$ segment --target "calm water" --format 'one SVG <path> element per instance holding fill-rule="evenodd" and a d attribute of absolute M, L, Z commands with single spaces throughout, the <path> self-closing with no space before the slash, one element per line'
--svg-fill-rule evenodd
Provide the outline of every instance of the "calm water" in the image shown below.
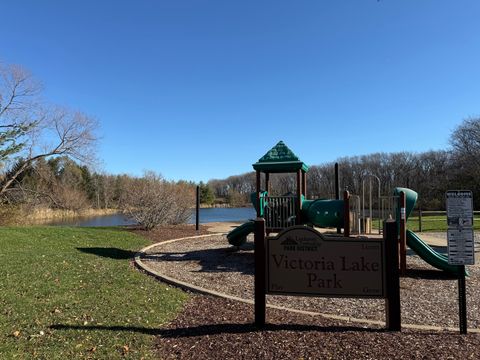
<path fill-rule="evenodd" d="M 136 222 L 120 214 L 115 214 L 111 215 L 90 217 L 82 217 L 74 218 L 58 221 L 48 222 L 47 225 L 68 226 L 91 227 L 102 227 L 115 226 L 134 225 Z M 241 222 L 257 217 L 253 208 L 207 208 L 205 209 L 200 209 L 200 223 L 235 221 Z M 190 224 L 195 223 L 195 212 L 192 210 L 192 215 L 189 221 Z"/>
<path fill-rule="evenodd" d="M 235 221 L 243 222 L 256 217 L 256 213 L 253 207 L 245 207 L 243 208 L 212 208 L 200 209 L 200 223 L 218 222 Z M 195 214 L 193 210 L 192 216 L 189 223 L 195 223 Z"/>

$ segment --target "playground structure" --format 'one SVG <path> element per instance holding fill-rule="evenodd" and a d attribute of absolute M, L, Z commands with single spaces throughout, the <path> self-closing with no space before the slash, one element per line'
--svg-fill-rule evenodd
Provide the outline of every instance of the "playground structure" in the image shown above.
<path fill-rule="evenodd" d="M 343 228 L 348 233 L 350 227 L 345 225 L 345 214 L 349 214 L 348 205 L 348 199 L 327 199 L 307 200 L 307 174 L 309 167 L 298 158 L 281 140 L 257 162 L 252 166 L 256 171 L 256 192 L 252 194 L 251 199 L 257 213 L 257 217 L 265 218 L 267 234 L 277 232 L 290 226 L 306 224 L 319 227 Z M 270 195 L 270 177 L 271 173 L 296 173 L 296 195 L 275 196 Z M 254 230 L 254 221 L 249 221 L 231 231 L 227 236 L 231 245 L 240 246 L 246 241 L 246 236 Z M 264 186 L 262 191 L 262 174 L 264 174 Z"/>
<path fill-rule="evenodd" d="M 419 194 L 410 189 L 397 187 L 393 192 L 393 196 L 382 197 L 380 193 L 380 180 L 374 175 L 366 174 L 369 181 L 369 216 L 366 215 L 365 200 L 365 182 L 362 180 L 362 200 L 357 196 L 351 195 L 347 190 L 343 194 L 343 199 L 339 199 L 339 191 L 337 190 L 336 199 L 321 199 L 311 200 L 307 199 L 307 174 L 309 167 L 298 158 L 281 140 L 252 166 L 256 171 L 256 192 L 251 194 L 251 200 L 257 213 L 257 217 L 265 219 L 266 234 L 277 233 L 289 227 L 296 225 L 304 225 L 313 227 L 337 229 L 337 233 L 342 233 L 345 238 L 353 235 L 372 234 L 373 211 L 372 206 L 372 179 L 378 179 L 378 209 L 376 210 L 379 223 L 389 218 L 396 220 L 399 231 L 399 262 L 401 274 L 406 272 L 406 246 L 419 255 L 424 261 L 437 268 L 452 274 L 459 274 L 460 266 L 449 265 L 447 256 L 437 252 L 428 245 L 414 232 L 406 229 L 406 223 L 415 206 Z M 271 173 L 296 173 L 296 195 L 277 196 L 270 195 L 270 177 Z M 230 244 L 238 247 L 245 243 L 248 235 L 254 231 L 254 221 L 252 220 L 237 227 L 227 234 L 227 238 Z M 336 187 L 338 190 L 338 174 L 336 173 Z M 380 225 L 377 232 L 381 233 Z M 264 179 L 262 188 L 262 173 Z"/>

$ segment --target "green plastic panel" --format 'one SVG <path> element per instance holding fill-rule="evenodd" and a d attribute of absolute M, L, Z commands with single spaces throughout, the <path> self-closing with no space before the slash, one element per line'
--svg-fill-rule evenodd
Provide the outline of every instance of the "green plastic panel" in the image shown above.
<path fill-rule="evenodd" d="M 319 227 L 333 227 L 331 228 L 343 227 L 344 219 L 344 200 L 323 200 L 306 200 L 302 202 L 302 218 L 307 220 L 305 221 Z"/>

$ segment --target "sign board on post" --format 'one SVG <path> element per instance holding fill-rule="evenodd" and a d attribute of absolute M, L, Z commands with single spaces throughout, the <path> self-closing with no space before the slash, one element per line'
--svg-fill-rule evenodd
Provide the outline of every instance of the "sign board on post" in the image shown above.
<path fill-rule="evenodd" d="M 302 295 L 340 297 L 350 297 L 381 298 L 385 297 L 385 267 L 384 244 L 383 239 L 346 238 L 337 236 L 327 237 L 310 228 L 302 226 L 295 226 L 283 231 L 276 237 L 267 239 L 267 292 L 271 294 Z"/>
<path fill-rule="evenodd" d="M 454 265 L 458 265 L 460 269 L 458 277 L 459 313 L 459 326 L 461 334 L 467 334 L 467 316 L 466 295 L 465 272 L 465 265 L 474 265 L 474 245 L 473 222 L 473 196 L 471 191 L 465 190 L 454 190 L 446 193 L 447 220 L 448 228 L 447 232 L 448 246 L 448 263 Z"/>
<path fill-rule="evenodd" d="M 448 242 L 448 262 L 452 265 L 474 265 L 474 243 L 473 220 L 473 196 L 471 191 L 463 190 L 446 191 L 447 224 L 448 224 L 447 236 Z"/>

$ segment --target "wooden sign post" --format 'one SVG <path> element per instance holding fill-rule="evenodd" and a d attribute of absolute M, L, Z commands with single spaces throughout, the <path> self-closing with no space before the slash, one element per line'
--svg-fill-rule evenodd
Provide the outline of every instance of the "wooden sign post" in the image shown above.
<path fill-rule="evenodd" d="M 387 329 L 391 331 L 401 331 L 401 314 L 400 291 L 399 265 L 397 225 L 396 220 L 388 220 L 384 222 L 384 227 L 383 231 L 386 251 L 385 251 L 387 267 L 386 268 L 387 285 L 386 308 L 386 321 Z"/>
<path fill-rule="evenodd" d="M 199 222 L 200 222 L 199 218 L 200 200 L 200 188 L 197 184 L 196 191 L 196 209 L 195 214 L 196 214 L 195 218 L 196 224 L 196 231 L 200 230 L 199 229 Z"/>
<path fill-rule="evenodd" d="M 400 222 L 399 237 L 400 265 L 400 272 L 403 277 L 406 272 L 406 195 L 404 191 L 401 191 L 399 199 L 400 205 L 400 217 L 399 224 Z"/>
<path fill-rule="evenodd" d="M 254 300 L 255 304 L 254 308 L 255 314 L 255 325 L 259 328 L 264 327 L 266 314 L 266 291 L 265 278 L 266 280 L 265 271 L 265 220 L 262 218 L 256 218 L 255 222 L 254 243 L 255 248 L 254 255 L 254 260 L 255 264 L 254 269 Z"/>

